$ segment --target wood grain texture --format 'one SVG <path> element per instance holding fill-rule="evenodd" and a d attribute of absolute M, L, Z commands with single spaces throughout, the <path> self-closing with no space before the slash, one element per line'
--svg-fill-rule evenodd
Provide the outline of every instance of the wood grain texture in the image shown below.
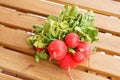
<path fill-rule="evenodd" d="M 104 14 L 105 15 L 116 16 L 120 18 L 120 3 L 118 2 L 113 1 L 109 0 L 96 0 L 98 1 L 92 0 L 50 0 L 52 1 L 66 4 L 73 4 L 77 5 L 81 8 L 89 10 L 93 10 L 94 12 Z"/>
<path fill-rule="evenodd" d="M 63 10 L 63 6 L 56 4 L 50 3 L 46 1 L 35 0 L 31 0 L 27 1 L 27 0 L 26 1 L 25 7 L 19 4 L 18 5 L 14 3 L 22 3 L 24 2 L 21 2 L 25 0 L 10 1 L 9 3 L 9 0 L 5 0 L 6 5 L 8 1 L 8 5 L 11 6 L 16 6 L 14 7 L 15 9 L 19 7 L 21 9 L 19 10 L 24 9 L 29 13 L 29 12 L 32 13 L 39 14 L 39 15 L 43 14 L 47 16 L 48 15 L 52 14 L 58 16 L 59 13 Z M 0 23 L 5 24 L 10 26 L 14 26 L 13 25 L 18 28 L 29 30 L 32 28 L 30 26 L 33 24 L 41 22 L 43 23 L 43 21 L 45 21 L 40 18 L 29 17 L 29 16 L 19 12 L 8 10 L 7 8 L 1 7 L 0 8 L 0 13 L 1 11 L 0 15 L 4 15 L 2 16 L 0 16 Z M 100 31 L 104 32 L 108 32 L 113 34 L 116 35 L 120 36 L 120 19 L 114 18 L 113 18 L 106 16 L 98 14 L 95 14 L 95 25 L 98 29 L 99 28 Z M 80 10 L 81 13 L 83 13 L 86 11 Z M 31 7 L 32 5 L 32 8 L 29 9 L 29 7 Z M 22 27 L 19 25 L 20 23 L 22 26 Z M 14 22 L 14 24 L 10 23 L 13 22 Z M 31 1 L 31 5 L 30 3 Z M 39 2 L 39 6 L 38 4 Z M 16 20 L 16 24 L 15 22 Z M 118 28 L 115 28 L 116 27 Z"/>
<path fill-rule="evenodd" d="M 42 24 L 44 21 L 44 19 L 43 18 L 39 18 L 31 16 L 27 14 L 20 12 L 18 12 L 15 10 L 2 7 L 0 7 L 0 16 L 1 14 L 0 18 L 0 22 L 1 24 L 10 25 L 8 26 L 20 29 L 23 29 L 28 31 L 32 31 L 33 30 L 32 26 L 34 26 L 32 25 L 37 23 L 38 24 Z"/>
<path fill-rule="evenodd" d="M 80 67 L 82 66 L 83 68 L 87 68 L 91 70 L 93 70 L 98 73 L 105 74 L 103 75 L 107 75 L 109 74 L 110 76 L 119 77 L 120 75 L 120 67 L 119 69 L 120 64 L 119 62 L 120 60 L 118 59 L 114 59 L 114 57 L 106 55 L 101 55 L 98 53 L 94 54 L 93 54 L 90 60 L 90 65 L 92 66 L 88 67 L 88 64 L 82 65 L 80 65 Z M 26 42 L 26 39 L 29 35 L 23 32 L 21 32 L 11 29 L 4 27 L 0 27 L 0 32 L 1 30 L 0 34 L 1 38 L 0 36 L 0 44 L 2 44 L 2 45 L 12 49 L 18 50 L 22 52 L 28 52 L 26 53 L 30 54 L 34 55 L 34 51 L 31 51 L 30 47 L 29 46 Z M 103 35 L 101 34 L 100 34 L 101 36 Z M 112 39 L 111 36 L 110 38 Z M 114 36 L 113 38 L 115 39 Z M 111 45 L 110 42 L 109 44 Z M 110 65 L 112 64 L 113 66 Z M 14 36 L 11 36 L 12 35 Z M 20 36 L 21 35 L 23 36 Z M 105 46 L 105 43 L 104 44 Z"/>
<path fill-rule="evenodd" d="M 99 31 L 103 32 L 107 32 L 112 34 L 115 35 L 120 36 L 120 26 L 119 28 L 120 24 L 120 19 L 113 17 L 104 16 L 104 15 L 95 14 L 95 23 L 94 21 L 95 26 L 99 29 Z"/>
<path fill-rule="evenodd" d="M 12 76 L 11 76 L 1 73 L 0 74 L 0 80 L 23 80 Z"/>
<path fill-rule="evenodd" d="M 69 80 L 67 73 L 66 75 L 66 70 L 64 70 L 58 67 L 57 65 L 50 63 L 47 61 L 40 60 L 40 62 L 38 63 L 35 62 L 33 57 L 26 55 L 24 55 L 24 54 L 9 50 L 1 48 L 0 49 L 0 65 L 1 63 L 0 67 L 4 68 L 4 69 L 12 71 L 30 78 L 36 80 Z M 107 80 L 107 79 L 97 76 L 83 72 L 73 69 L 71 70 L 72 76 L 73 76 L 75 80 L 91 80 L 89 79 L 94 80 L 92 79 L 99 80 Z"/>
<path fill-rule="evenodd" d="M 99 33 L 98 38 L 99 36 L 99 40 L 97 42 L 96 41 L 94 45 L 99 49 L 106 52 L 106 53 L 114 55 L 120 55 L 120 45 L 117 44 L 120 44 L 120 37 L 118 37 L 113 35 L 109 35 L 101 33 Z"/>
<path fill-rule="evenodd" d="M 6 48 L 8 46 L 10 48 L 14 48 L 16 50 L 26 52 L 24 53 L 34 54 L 34 52 L 27 43 L 26 39 L 30 36 L 31 35 L 29 35 L 22 31 L 19 31 L 7 28 L 3 27 L 0 27 L 0 44 L 5 45 L 6 45 Z"/>
<path fill-rule="evenodd" d="M 88 62 L 85 62 L 87 63 L 80 65 L 83 66 L 89 69 L 98 72 L 96 73 L 100 73 L 107 76 L 108 78 L 108 75 L 113 77 L 114 76 L 119 79 L 120 79 L 120 69 L 118 69 L 120 65 L 120 59 L 114 58 L 113 56 L 109 56 L 104 54 L 99 54 L 101 53 L 97 52 L 90 57 L 90 62 L 89 60 L 90 64 L 88 66 Z M 105 71 L 105 73 L 103 72 L 100 71 Z"/>
<path fill-rule="evenodd" d="M 17 9 L 18 10 L 20 10 L 24 12 L 28 12 L 38 14 L 40 14 L 44 16 L 47 16 L 51 14 L 56 14 L 57 17 L 58 13 L 57 15 L 58 11 L 63 9 L 63 7 L 62 6 L 58 7 L 58 5 L 53 4 L 45 2 L 47 1 L 39 0 L 11 0 L 13 1 L 9 0 L 0 0 L 0 4 L 6 6 Z"/>

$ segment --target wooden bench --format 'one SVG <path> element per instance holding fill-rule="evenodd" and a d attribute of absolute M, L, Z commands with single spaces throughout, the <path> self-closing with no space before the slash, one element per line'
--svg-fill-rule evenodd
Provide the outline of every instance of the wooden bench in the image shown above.
<path fill-rule="evenodd" d="M 81 9 L 79 11 L 82 13 L 86 12 L 86 10 L 93 10 L 95 13 L 95 25 L 99 30 L 99 41 L 94 44 L 97 48 L 97 52 L 92 55 L 90 59 L 90 66 L 88 66 L 88 62 L 81 64 L 76 68 L 72 70 L 72 74 L 74 79 L 77 80 L 120 80 L 120 2 L 108 0 L 96 0 L 98 1 L 92 0 L 49 0 L 51 1 L 45 0 L 0 0 L 0 70 L 0 80 L 69 80 L 69 79 L 66 73 L 66 70 L 61 69 L 58 65 L 49 63 L 48 61 L 40 60 L 41 61 L 37 64 L 34 60 L 34 52 L 26 42 L 26 38 L 30 36 L 29 32 L 33 31 L 32 25 L 35 24 L 43 24 L 47 16 L 51 14 L 58 16 L 58 15 L 63 9 L 63 4 L 69 4 L 73 5 L 74 4 L 78 5 Z"/>

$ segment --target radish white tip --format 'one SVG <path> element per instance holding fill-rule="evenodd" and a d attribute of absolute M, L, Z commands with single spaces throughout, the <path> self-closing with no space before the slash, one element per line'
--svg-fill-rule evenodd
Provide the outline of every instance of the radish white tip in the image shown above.
<path fill-rule="evenodd" d="M 80 52 L 84 52 L 85 51 L 82 47 L 80 50 L 79 48 Z"/>
<path fill-rule="evenodd" d="M 54 58 L 56 58 L 56 52 L 54 52 L 53 55 Z"/>

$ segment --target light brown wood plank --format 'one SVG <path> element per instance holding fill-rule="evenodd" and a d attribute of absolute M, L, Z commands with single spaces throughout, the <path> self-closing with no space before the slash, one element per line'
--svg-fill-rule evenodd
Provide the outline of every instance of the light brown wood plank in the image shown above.
<path fill-rule="evenodd" d="M 13 29 L 11 29 L 4 27 L 0 27 L 0 42 L 2 45 L 6 45 L 6 47 L 9 46 L 7 47 L 13 48 L 20 51 L 23 50 L 24 50 L 24 52 L 30 53 L 29 52 L 30 49 L 32 55 L 34 52 L 32 51 L 31 50 L 29 46 L 26 42 L 27 37 L 31 36 L 27 34 L 26 33 L 17 31 Z M 99 49 L 108 53 L 109 54 L 113 54 L 120 55 L 120 45 L 118 45 L 120 42 L 120 37 L 113 36 L 102 34 L 104 33 L 99 33 L 99 41 L 95 43 L 95 46 Z M 16 48 L 16 45 L 20 45 L 18 46 Z M 15 35 L 13 36 L 10 35 Z M 16 40 L 13 40 L 14 39 Z M 23 48 L 20 48 L 21 47 Z M 25 47 L 25 50 L 24 49 Z"/>
<path fill-rule="evenodd" d="M 10 48 L 21 51 L 21 52 L 25 52 L 25 50 L 28 54 L 32 54 L 35 52 L 31 51 L 31 50 L 29 46 L 26 42 L 26 38 L 30 35 L 25 34 L 27 33 L 22 33 L 18 31 L 11 29 L 3 27 L 0 27 L 0 32 L 1 30 L 0 34 L 1 38 L 0 36 L 0 44 L 2 44 L 2 45 L 7 47 Z M 110 74 L 108 75 L 116 77 L 120 76 L 120 70 L 119 65 L 120 67 L 119 60 L 114 59 L 114 58 L 107 55 L 106 56 L 104 55 L 95 54 L 96 56 L 93 55 L 93 60 L 91 57 L 90 62 L 91 67 L 89 68 L 88 67 L 87 63 L 84 67 L 82 64 L 82 67 L 90 69 L 91 70 L 95 70 L 95 71 L 106 75 Z M 109 64 L 109 62 L 112 63 L 114 67 L 112 68 L 111 64 Z M 113 36 L 111 39 L 114 38 Z M 109 44 L 111 45 L 110 42 Z M 100 55 L 100 59 L 99 57 Z M 17 34 L 14 34 L 15 33 Z M 14 36 L 11 36 L 12 35 Z M 105 46 L 105 43 L 104 44 Z"/>
<path fill-rule="evenodd" d="M 14 27 L 23 29 L 27 30 L 31 30 L 31 27 L 32 25 L 38 23 L 36 24 L 40 24 L 42 23 L 43 25 L 44 20 L 42 18 L 38 18 L 32 17 L 20 12 L 12 11 L 6 8 L 2 7 L 0 7 L 0 15 L 3 15 L 1 16 L 0 17 L 0 23 L 8 25 L 12 27 L 14 26 Z M 95 20 L 95 25 L 98 29 L 99 28 L 100 31 L 104 32 L 108 32 L 113 34 L 116 35 L 120 36 L 120 19 L 112 18 L 107 16 L 96 14 L 95 15 L 96 19 Z M 34 0 L 32 0 L 31 3 L 35 3 L 33 4 L 37 3 L 35 6 L 34 5 L 29 3 L 29 2 L 30 1 L 26 2 L 26 4 L 27 8 L 26 7 L 24 8 L 28 10 L 30 9 L 27 9 L 29 7 L 32 6 L 31 10 L 32 9 L 33 10 L 28 11 L 29 12 L 34 13 L 36 10 L 36 13 L 41 14 L 41 13 L 47 15 L 53 14 L 54 15 L 58 15 L 60 12 L 61 11 L 63 10 L 63 6 L 55 4 L 42 1 L 37 2 L 37 0 L 32 1 Z M 18 2 L 14 1 L 11 1 L 11 3 L 13 5 L 12 3 L 14 3 L 14 4 Z M 80 10 L 81 13 L 85 12 L 81 10 Z M 38 5 L 38 3 L 39 3 L 40 4 L 44 4 L 42 5 Z M 20 5 L 20 8 L 24 7 Z M 54 9 L 55 6 L 58 9 Z M 19 1 L 23 1 L 21 0 L 16 0 Z M 21 3 L 23 2 L 19 2 L 17 3 Z M 8 1 L 10 0 L 5 0 Z M 8 5 L 10 5 L 9 3 Z M 47 11 L 49 12 L 46 12 Z"/>
<path fill-rule="evenodd" d="M 120 59 L 115 58 L 115 57 L 103 54 L 100 54 L 100 52 L 97 52 L 90 57 L 89 65 L 87 61 L 86 63 L 81 65 L 82 66 L 83 66 L 91 70 L 96 71 L 96 73 L 100 73 L 103 74 L 108 77 L 112 76 L 116 76 L 116 78 L 120 79 L 120 68 L 119 70 L 120 63 Z M 105 73 L 103 72 L 101 71 L 105 71 Z"/>
<path fill-rule="evenodd" d="M 47 3 L 46 1 L 40 0 L 11 0 L 13 1 L 9 0 L 0 0 L 0 4 L 6 6 L 17 9 L 18 10 L 25 11 L 23 12 L 28 12 L 32 13 L 39 14 L 46 16 L 52 14 L 54 14 L 59 15 L 57 13 L 59 12 L 56 12 L 63 9 L 62 5 L 61 7 L 58 7 L 58 5 Z"/>
<path fill-rule="evenodd" d="M 5 47 L 9 46 L 9 48 L 14 48 L 16 50 L 26 52 L 24 53 L 34 54 L 34 52 L 27 43 L 26 39 L 31 35 L 29 35 L 24 32 L 11 29 L 3 27 L 0 27 L 0 44 L 5 45 L 7 46 Z"/>
<path fill-rule="evenodd" d="M 0 80 L 23 80 L 12 76 L 11 76 L 1 73 L 0 74 Z"/>
<path fill-rule="evenodd" d="M 94 12 L 103 14 L 112 16 L 116 16 L 120 18 L 120 3 L 118 2 L 113 1 L 109 0 L 96 0 L 98 1 L 92 0 L 50 0 L 52 1 L 66 4 L 75 4 L 79 6 L 81 8 L 89 10 L 93 10 Z"/>
<path fill-rule="evenodd" d="M 95 46 L 99 49 L 106 52 L 107 53 L 114 55 L 114 54 L 119 55 L 120 55 L 120 45 L 117 44 L 120 44 L 120 37 L 115 36 L 111 35 L 103 34 L 104 33 L 99 33 L 98 38 L 99 36 L 99 39 L 96 43 L 95 41 Z"/>
<path fill-rule="evenodd" d="M 45 20 L 41 18 L 37 18 L 32 16 L 27 15 L 27 14 L 15 11 L 15 10 L 2 7 L 0 7 L 0 16 L 1 14 L 0 19 L 0 23 L 3 24 L 8 25 L 15 28 L 18 28 L 26 30 L 31 31 L 33 30 L 32 25 L 37 23 L 38 24 L 42 24 L 44 21 Z"/>
<path fill-rule="evenodd" d="M 1 48 L 0 49 L 0 67 L 1 67 L 8 70 L 15 72 L 30 78 L 36 80 L 69 80 L 68 75 L 67 77 L 66 71 L 57 66 L 57 65 L 50 63 L 47 61 L 40 60 L 40 62 L 38 63 L 35 62 L 33 57 L 26 55 L 24 55 L 24 54 L 9 50 Z M 99 80 L 107 80 L 107 79 L 100 77 L 90 74 L 83 72 L 73 69 L 72 70 L 72 76 L 73 76 L 75 80 L 91 80 L 89 79 L 94 80 L 92 79 Z"/>
<path fill-rule="evenodd" d="M 104 16 L 104 15 L 95 14 L 95 24 L 94 22 L 95 26 L 99 29 L 99 31 L 103 32 L 107 32 L 112 34 L 115 35 L 120 36 L 120 26 L 119 28 L 120 24 L 120 19 L 113 17 Z"/>

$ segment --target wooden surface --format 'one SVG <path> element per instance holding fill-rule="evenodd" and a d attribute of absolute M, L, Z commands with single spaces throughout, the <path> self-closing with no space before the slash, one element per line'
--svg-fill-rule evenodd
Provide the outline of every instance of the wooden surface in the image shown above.
<path fill-rule="evenodd" d="M 86 12 L 86 11 L 82 9 L 94 10 L 96 19 L 95 21 L 95 25 L 99 30 L 99 41 L 95 43 L 95 45 L 98 49 L 96 53 L 92 54 L 92 55 L 89 62 L 90 66 L 88 66 L 88 62 L 87 61 L 79 65 L 76 69 L 72 69 L 72 74 L 75 80 L 120 80 L 120 44 L 120 13 L 120 2 L 107 0 L 98 0 L 97 2 L 93 0 L 80 0 L 82 1 L 76 0 L 52 0 L 48 1 L 40 0 L 0 0 L 0 52 L 0 68 L 15 75 L 11 75 L 4 72 L 0 73 L 0 80 L 21 80 L 19 79 L 26 80 L 69 80 L 69 79 L 66 73 L 66 70 L 61 69 L 57 64 L 51 63 L 47 61 L 42 60 L 38 63 L 37 64 L 34 60 L 34 50 L 30 48 L 30 47 L 26 42 L 26 38 L 30 36 L 29 31 L 31 32 L 33 30 L 32 25 L 37 24 L 44 24 L 46 17 L 47 16 L 51 14 L 58 16 L 58 15 L 63 9 L 63 4 L 67 3 L 72 4 L 77 4 L 81 8 L 80 11 L 82 13 Z M 20 76 L 24 77 L 25 78 L 21 78 Z M 102 53 L 106 52 L 106 54 Z M 102 5 L 105 4 L 106 2 L 106 5 Z M 110 33 L 109 35 L 106 34 Z M 109 16 L 114 16 L 112 17 Z"/>
<path fill-rule="evenodd" d="M 94 10 L 95 12 L 107 15 L 115 16 L 120 17 L 120 3 L 115 1 L 107 0 L 96 0 L 98 1 L 92 0 L 50 0 L 53 1 L 58 2 L 66 4 L 75 4 L 79 6 L 81 8 L 89 10 Z"/>

